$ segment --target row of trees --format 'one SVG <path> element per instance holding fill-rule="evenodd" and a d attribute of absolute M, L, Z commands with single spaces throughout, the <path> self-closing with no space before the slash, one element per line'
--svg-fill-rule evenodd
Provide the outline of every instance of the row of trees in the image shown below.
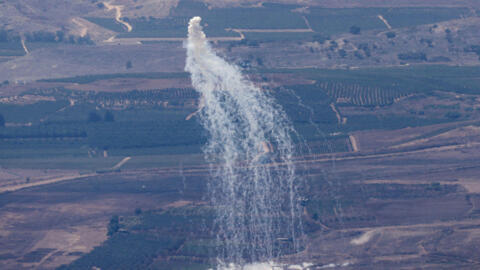
<path fill-rule="evenodd" d="M 464 51 L 467 52 L 472 52 L 477 54 L 479 58 L 480 61 L 480 45 L 472 45 L 469 47 L 464 48 Z"/>
<path fill-rule="evenodd" d="M 406 96 L 412 92 L 406 89 L 393 86 L 391 87 L 385 87 L 367 86 L 354 83 L 332 82 L 323 82 L 318 84 L 318 87 L 326 92 L 329 96 L 333 98 L 339 103 L 344 103 L 362 106 L 381 106 L 393 103 L 397 99 Z"/>
<path fill-rule="evenodd" d="M 28 32 L 24 34 L 26 41 L 33 42 L 61 43 L 80 44 L 78 45 L 87 44 L 93 44 L 93 42 L 88 34 L 82 37 L 82 36 L 67 35 L 64 31 L 58 30 L 60 31 L 52 32 L 46 31 L 40 30 L 42 31 Z"/>
<path fill-rule="evenodd" d="M 94 44 L 91 38 L 88 34 L 82 37 L 73 35 L 67 35 L 64 31 L 60 30 L 55 32 L 40 30 L 41 31 L 27 32 L 23 34 L 26 41 L 31 42 L 61 43 L 80 44 L 78 45 L 89 44 Z M 21 35 L 18 33 L 11 30 L 0 29 L 0 42 L 6 43 L 13 42 L 19 42 L 21 39 Z"/>
<path fill-rule="evenodd" d="M 12 42 L 16 42 L 20 41 L 20 36 L 16 33 L 12 32 L 14 31 L 4 29 L 0 29 L 0 43 Z"/>
<path fill-rule="evenodd" d="M 103 120 L 103 121 L 108 122 L 114 122 L 115 120 L 113 113 L 109 111 L 106 111 L 103 118 L 97 113 L 97 112 L 93 111 L 89 113 L 87 121 L 90 122 L 99 122 Z"/>
<path fill-rule="evenodd" d="M 407 52 L 405 53 L 400 53 L 397 55 L 398 59 L 406 61 L 427 61 L 427 56 L 425 53 L 421 52 Z"/>

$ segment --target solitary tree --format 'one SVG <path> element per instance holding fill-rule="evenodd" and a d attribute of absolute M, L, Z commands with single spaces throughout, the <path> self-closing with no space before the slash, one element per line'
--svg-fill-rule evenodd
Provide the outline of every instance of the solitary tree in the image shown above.
<path fill-rule="evenodd" d="M 57 31 L 56 32 L 56 40 L 59 42 L 63 42 L 65 38 L 65 32 L 61 30 Z"/>
<path fill-rule="evenodd" d="M 356 35 L 360 34 L 361 30 L 361 28 L 357 26 L 351 26 L 350 29 L 350 33 Z"/>
<path fill-rule="evenodd" d="M 315 41 L 321 44 L 325 43 L 325 41 L 330 39 L 330 37 L 329 36 L 325 36 L 321 34 L 317 34 L 312 37 L 313 41 Z"/>
<path fill-rule="evenodd" d="M 129 59 L 126 63 L 126 69 L 131 69 L 133 66 L 131 61 Z"/>
<path fill-rule="evenodd" d="M 88 118 L 88 122 L 97 122 L 101 121 L 101 117 L 99 116 L 97 112 L 92 111 L 92 112 L 89 113 Z"/>
<path fill-rule="evenodd" d="M 104 117 L 104 121 L 109 122 L 113 122 L 115 121 L 113 113 L 110 111 L 106 111 Z"/>
<path fill-rule="evenodd" d="M 108 226 L 107 235 L 110 236 L 111 236 L 116 233 L 120 228 L 119 219 L 120 218 L 116 215 L 111 218 L 109 223 Z"/>
<path fill-rule="evenodd" d="M 8 34 L 7 30 L 3 29 L 0 29 L 0 42 L 8 42 Z"/>
<path fill-rule="evenodd" d="M 396 33 L 394 32 L 387 32 L 386 34 L 387 38 L 391 39 L 396 37 Z"/>

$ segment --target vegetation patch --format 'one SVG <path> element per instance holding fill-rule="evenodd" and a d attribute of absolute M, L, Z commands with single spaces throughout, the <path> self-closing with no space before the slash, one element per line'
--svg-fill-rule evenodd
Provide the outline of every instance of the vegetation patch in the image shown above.
<path fill-rule="evenodd" d="M 175 209 L 171 211 L 150 211 L 127 217 L 120 217 L 116 216 L 111 219 L 109 226 L 109 239 L 100 246 L 69 265 L 62 266 L 58 269 L 90 269 L 95 266 L 104 269 L 148 269 L 152 265 L 158 265 L 160 261 L 168 262 L 171 256 L 175 255 L 174 260 L 181 264 L 190 265 L 191 269 L 208 269 L 211 253 L 203 251 L 215 247 L 211 240 L 199 240 L 194 243 L 190 239 L 194 234 L 196 239 L 212 237 L 208 231 L 200 225 L 210 226 L 213 218 L 212 212 L 208 209 L 186 207 L 181 209 Z M 203 258 L 203 263 L 198 263 L 198 258 Z"/>
<path fill-rule="evenodd" d="M 148 73 L 126 73 L 104 74 L 86 75 L 80 76 L 52 79 L 48 79 L 38 80 L 41 82 L 58 82 L 73 83 L 86 84 L 101 80 L 120 78 L 142 78 L 153 79 L 176 78 L 186 78 L 190 75 L 184 72 L 173 73 L 157 72 L 152 72 Z"/>

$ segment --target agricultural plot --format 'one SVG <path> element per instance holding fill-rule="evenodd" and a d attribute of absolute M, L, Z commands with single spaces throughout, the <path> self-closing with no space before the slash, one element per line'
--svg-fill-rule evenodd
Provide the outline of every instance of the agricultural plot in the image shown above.
<path fill-rule="evenodd" d="M 14 165 L 18 166 L 22 164 L 24 165 L 25 159 L 46 158 L 79 157 L 88 157 L 88 149 L 83 148 L 86 144 L 86 138 L 26 138 L 8 139 L 2 138 L 1 140 L 0 152 L 1 150 L 0 157 L 2 166 L 10 167 Z M 22 159 L 22 162 L 15 161 L 12 159 Z"/>
<path fill-rule="evenodd" d="M 429 24 L 471 16 L 471 12 L 465 8 L 357 8 L 335 9 L 311 8 L 309 13 L 306 16 L 312 28 L 317 32 L 327 36 L 332 35 L 350 32 L 352 26 L 360 28 L 360 31 L 373 29 L 388 30 L 387 25 L 379 18 L 379 14 L 383 16 L 392 28 L 408 27 L 425 24 Z"/>
<path fill-rule="evenodd" d="M 382 29 L 386 29 L 385 25 L 379 20 L 377 16 L 383 10 L 375 8 L 343 9 L 334 9 L 312 8 L 306 16 L 313 30 L 318 33 L 328 36 L 343 33 L 348 33 L 351 27 L 355 26 L 360 28 L 360 30 Z"/>
<path fill-rule="evenodd" d="M 439 22 L 456 19 L 459 19 L 472 16 L 471 11 L 466 8 L 396 8 L 392 9 L 388 9 L 381 11 L 383 16 L 393 28 L 409 27 L 418 25 L 438 23 Z"/>
<path fill-rule="evenodd" d="M 0 113 L 4 115 L 8 125 L 0 128 L 0 165 L 8 168 L 18 166 L 21 162 L 23 168 L 79 169 L 89 171 L 112 167 L 113 161 L 109 159 L 130 156 L 139 157 L 126 164 L 127 168 L 136 168 L 155 167 L 161 164 L 176 165 L 163 159 L 165 155 L 177 154 L 186 158 L 184 164 L 200 164 L 204 162 L 201 158 L 187 159 L 192 155 L 199 155 L 205 140 L 204 130 L 195 118 L 187 122 L 184 118 L 194 110 L 198 94 L 191 89 L 174 89 L 143 91 L 133 91 L 117 93 L 67 90 L 60 88 L 56 90 L 34 90 L 24 93 L 32 97 L 48 97 L 56 101 L 42 101 L 27 105 L 13 104 L 1 104 Z M 331 136 L 327 134 L 337 131 L 336 118 L 328 104 L 330 99 L 324 92 L 318 91 L 313 87 L 299 85 L 274 92 L 275 98 L 281 103 L 300 134 L 308 143 L 312 151 L 320 153 L 343 152 L 350 150 L 347 136 Z M 100 75 L 75 78 L 62 79 L 84 83 L 104 78 Z M 113 121 L 106 120 L 107 111 L 114 115 Z M 104 150 L 108 153 L 109 158 L 103 158 Z M 161 76 L 155 73 L 151 76 Z"/>
<path fill-rule="evenodd" d="M 238 36 L 238 33 L 226 30 L 227 28 L 252 29 L 303 29 L 307 28 L 305 22 L 300 14 L 290 11 L 294 6 L 284 5 L 275 5 L 265 4 L 263 8 L 234 8 L 208 9 L 204 4 L 191 1 L 181 1 L 177 7 L 171 11 L 171 16 L 160 19 L 152 17 L 144 18 L 124 18 L 133 28 L 132 32 L 127 32 L 125 28 L 113 19 L 107 18 L 89 17 L 88 20 L 110 30 L 120 33 L 118 38 L 182 37 L 186 37 L 188 21 L 192 16 L 201 16 L 203 20 L 205 33 L 210 37 L 229 36 Z"/>
<path fill-rule="evenodd" d="M 185 72 L 170 73 L 166 72 L 152 72 L 148 73 L 123 73 L 109 74 L 87 75 L 79 76 L 63 78 L 53 79 L 48 79 L 38 80 L 41 82 L 60 82 L 71 83 L 86 84 L 97 81 L 102 80 L 120 78 L 145 78 L 152 79 L 175 78 L 188 78 L 188 74 Z"/>
<path fill-rule="evenodd" d="M 78 156 L 78 151 L 74 152 L 72 148 L 62 150 L 65 150 L 60 152 L 58 148 L 50 148 L 48 154 L 44 151 L 38 151 L 38 147 L 37 149 L 30 148 L 30 151 L 20 152 L 21 156 L 19 154 L 17 158 L 10 156 L 6 159 L 0 159 L 0 163 L 3 168 L 38 170 L 46 170 L 50 169 L 55 170 L 68 170 L 77 171 L 81 174 L 88 173 L 92 173 L 98 170 L 107 169 L 111 168 L 120 161 L 121 157 L 115 157 L 103 158 L 98 157 L 94 158 L 90 158 L 86 153 L 81 153 L 83 156 Z M 29 154 L 33 154 L 28 158 L 25 156 Z"/>
<path fill-rule="evenodd" d="M 7 120 L 7 122 L 20 122 L 24 123 L 33 122 L 38 122 L 42 119 L 56 112 L 62 108 L 68 105 L 68 101 L 41 101 L 33 104 L 18 106 L 20 105 L 6 104 L 0 103 L 0 113 L 2 113 Z"/>
<path fill-rule="evenodd" d="M 69 157 L 73 158 L 103 155 L 103 150 L 119 150 L 118 155 L 150 154 L 183 153 L 200 152 L 200 146 L 204 139 L 199 125 L 196 121 L 185 121 L 185 117 L 192 111 L 179 108 L 182 102 L 194 98 L 191 91 L 186 92 L 182 90 L 162 91 L 134 91 L 127 93 L 101 93 L 61 90 L 56 91 L 38 92 L 34 91 L 29 94 L 54 96 L 57 101 L 41 102 L 27 105 L 13 104 L 1 104 L 0 112 L 7 121 L 7 127 L 0 127 L 1 152 L 2 164 L 10 166 L 15 163 L 15 159 L 57 157 Z M 167 100 L 173 105 L 168 106 L 177 106 L 166 110 L 163 105 Z M 114 106 L 119 106 L 124 109 L 117 109 L 112 112 L 108 111 Z M 107 108 L 98 110 L 97 106 L 102 106 Z M 69 100 L 75 100 L 75 104 L 70 104 Z M 171 145 L 178 139 L 177 144 Z M 111 116 L 107 117 L 107 110 Z"/>
<path fill-rule="evenodd" d="M 133 29 L 132 32 L 122 33 L 117 36 L 120 38 L 141 38 L 164 37 L 168 38 L 173 37 L 186 37 L 187 33 L 187 27 L 189 18 L 184 17 L 182 18 L 173 18 L 157 19 L 153 18 L 145 19 L 134 19 L 126 20 L 132 25 Z M 238 33 L 227 31 L 220 27 L 216 27 L 216 25 L 213 27 L 206 26 L 205 28 L 206 34 L 210 37 L 239 37 Z"/>
<path fill-rule="evenodd" d="M 211 12 L 199 15 L 204 17 L 204 21 L 210 25 L 218 25 L 222 27 L 229 28 L 254 29 L 305 29 L 307 26 L 302 18 L 300 14 L 291 11 L 292 6 L 276 5 L 267 5 L 262 8 L 239 8 L 213 9 Z"/>
<path fill-rule="evenodd" d="M 477 115 L 475 108 L 475 95 L 478 95 L 480 72 L 474 67 L 422 66 L 393 68 L 346 70 L 332 70 L 316 69 L 264 71 L 265 72 L 289 72 L 317 82 L 312 85 L 303 85 L 294 87 L 297 97 L 291 96 L 285 99 L 296 102 L 300 96 L 305 106 L 282 104 L 292 119 L 309 119 L 323 131 L 327 134 L 334 133 L 344 133 L 359 130 L 384 129 L 394 129 L 435 124 L 463 120 L 473 120 Z M 337 118 L 329 106 L 330 103 L 337 103 L 340 114 Z M 464 95 L 462 107 L 452 97 L 459 94 Z M 310 131 L 314 130 L 316 126 L 312 125 Z M 282 100 L 281 94 L 277 100 Z M 315 133 L 305 133 L 311 136 Z"/>
<path fill-rule="evenodd" d="M 336 82 L 348 84 L 357 84 L 363 87 L 367 86 L 372 87 L 395 89 L 400 89 L 400 91 L 410 93 L 420 93 L 429 94 L 436 90 L 464 94 L 480 94 L 480 70 L 475 67 L 464 67 L 433 65 L 424 65 L 422 66 L 388 67 L 382 68 L 367 68 L 352 70 L 347 70 L 339 69 L 335 70 L 329 69 L 302 69 L 260 70 L 260 72 L 267 72 L 288 73 L 297 74 L 306 78 L 315 80 L 319 83 L 325 82 L 327 83 Z"/>
<path fill-rule="evenodd" d="M 201 135 L 202 130 L 199 124 L 195 122 L 186 122 L 186 123 L 175 121 L 149 122 L 131 121 L 133 122 L 118 122 L 107 125 L 103 124 L 96 126 L 92 126 L 89 130 L 89 145 L 100 149 L 123 148 L 143 148 L 165 146 L 192 145 L 201 145 L 205 140 Z M 134 136 L 135 140 L 131 139 Z"/>
<path fill-rule="evenodd" d="M 325 93 L 321 91 L 314 85 L 293 85 L 286 88 L 275 89 L 275 98 L 283 107 L 293 122 L 306 123 L 310 122 L 327 124 L 336 122 L 336 118 L 334 113 L 329 106 L 331 99 Z"/>
<path fill-rule="evenodd" d="M 361 106 L 382 106 L 390 104 L 399 99 L 408 95 L 409 92 L 398 89 L 390 88 L 392 89 L 366 86 L 361 86 L 357 84 L 345 84 L 337 82 L 322 82 L 317 85 L 319 89 L 321 89 L 334 99 L 336 103 L 343 104 L 349 104 Z"/>
<path fill-rule="evenodd" d="M 177 251 L 174 265 L 185 264 L 186 269 L 208 269 L 210 256 L 216 247 L 210 235 L 202 230 L 202 226 L 197 226 L 202 223 L 206 226 L 212 223 L 213 215 L 209 209 L 199 209 L 191 207 L 183 209 L 176 209 L 172 211 L 152 211 L 129 217 L 113 217 L 110 222 L 109 229 L 110 238 L 100 246 L 71 264 L 58 269 L 88 269 L 95 266 L 105 269 L 123 268 L 134 269 L 149 268 L 158 256 L 167 256 Z M 189 257 L 198 257 L 202 263 L 196 264 L 190 262 Z M 196 233 L 198 241 L 193 242 L 187 240 L 192 233 Z M 171 269 L 172 266 L 158 265 L 154 269 Z M 134 247 L 135 253 L 127 251 Z M 171 235 L 177 235 L 173 239 Z M 202 242 L 199 238 L 205 239 Z"/>
<path fill-rule="evenodd" d="M 233 8 L 218 8 L 210 9 L 202 3 L 190 1 L 180 1 L 177 7 L 171 10 L 169 17 L 160 19 L 152 17 L 124 18 L 134 29 L 130 32 L 112 18 L 87 17 L 88 20 L 110 30 L 120 33 L 119 38 L 181 37 L 185 37 L 188 20 L 194 16 L 202 16 L 206 34 L 211 37 L 226 36 L 237 36 L 237 33 L 224 30 L 229 28 L 240 29 L 306 29 L 310 26 L 318 34 L 326 36 L 350 32 L 352 26 L 364 31 L 375 29 L 388 29 L 386 25 L 379 17 L 380 14 L 392 28 L 397 28 L 428 24 L 471 16 L 471 12 L 465 8 L 341 8 L 335 9 L 311 7 L 305 14 L 293 11 L 301 6 L 276 4 L 265 4 L 260 8 L 245 7 Z M 278 35 L 272 34 L 265 35 L 249 34 L 249 38 L 256 40 L 263 38 L 270 40 L 286 39 Z M 296 38 L 304 38 L 309 35 L 299 34 Z M 289 37 L 294 38 L 294 34 Z"/>
<path fill-rule="evenodd" d="M 420 117 L 400 115 L 382 115 L 378 116 L 372 115 L 349 115 L 348 120 L 349 124 L 342 127 L 341 131 L 347 132 L 363 130 L 381 130 L 383 129 L 388 130 L 403 129 L 401 128 L 424 126 L 443 123 L 453 121 L 450 119 L 444 119 L 439 116 L 436 118 L 425 119 Z"/>
<path fill-rule="evenodd" d="M 24 94 L 54 97 L 55 101 L 43 101 L 28 105 L 0 104 L 0 110 L 9 124 L 32 122 L 32 126 L 8 126 L 0 129 L 2 164 L 10 166 L 22 158 L 32 158 L 26 163 L 36 168 L 35 158 L 60 156 L 73 159 L 70 164 L 51 162 L 64 167 L 75 168 L 75 158 L 86 158 L 93 153 L 98 157 L 105 149 L 110 156 L 159 156 L 173 154 L 199 154 L 205 139 L 203 130 L 195 119 L 186 122 L 185 117 L 194 110 L 199 96 L 191 89 L 172 89 L 115 93 L 58 89 L 50 91 L 29 91 Z M 348 133 L 352 131 L 374 129 L 393 129 L 411 126 L 419 126 L 468 119 L 468 108 L 463 106 L 459 116 L 451 115 L 450 111 L 458 111 L 453 103 L 416 110 L 431 111 L 431 116 L 412 114 L 406 109 L 394 113 L 388 113 L 388 108 L 398 100 L 413 95 L 433 96 L 438 90 L 463 94 L 478 94 L 480 72 L 473 67 L 422 66 L 395 68 L 350 70 L 321 70 L 315 69 L 293 70 L 260 70 L 259 73 L 286 73 L 316 81 L 315 85 L 293 85 L 272 89 L 270 94 L 281 104 L 301 136 L 306 140 L 314 153 L 346 152 L 351 150 Z M 86 84 L 100 80 L 112 78 L 132 78 L 143 77 L 162 78 L 171 76 L 184 77 L 185 73 L 148 73 L 142 74 L 118 74 L 96 75 L 61 79 L 57 81 L 73 82 Z M 356 113 L 352 106 L 366 109 L 381 106 L 386 113 Z M 341 116 L 349 120 L 341 123 L 332 109 L 330 103 L 337 103 Z M 107 111 L 111 111 L 115 118 L 114 122 L 105 121 L 104 117 Z M 93 111 L 98 115 L 98 119 L 88 119 Z M 131 167 L 145 167 L 132 161 Z M 145 164 L 156 165 L 145 158 Z M 70 99 L 75 100 L 74 105 L 70 105 Z"/>
<path fill-rule="evenodd" d="M 60 124 L 54 123 L 50 123 L 46 125 L 39 125 L 11 127 L 3 128 L 0 134 L 0 138 L 5 139 L 24 139 L 47 138 L 85 138 L 87 135 L 83 125 L 68 124 L 64 123 Z"/>
<path fill-rule="evenodd" d="M 319 265 L 325 265 L 333 257 L 337 262 L 355 257 L 357 265 L 376 265 L 375 269 L 381 269 L 385 264 L 371 261 L 379 256 L 402 256 L 406 253 L 412 254 L 413 259 L 395 259 L 394 268 L 406 264 L 418 267 L 418 255 L 445 265 L 438 257 L 439 249 L 450 258 L 458 258 L 458 264 L 475 264 L 461 260 L 471 255 L 471 248 L 452 249 L 450 244 L 432 246 L 445 237 L 454 238 L 463 246 L 474 241 L 464 239 L 465 235 L 474 236 L 478 228 L 475 222 L 479 211 L 472 212 L 470 201 L 478 201 L 476 195 L 466 193 L 457 181 L 448 180 L 454 175 L 469 175 L 466 169 L 454 169 L 475 164 L 475 160 L 453 159 L 446 161 L 437 159 L 433 156 L 419 157 L 413 154 L 403 153 L 398 156 L 384 157 L 372 156 L 366 159 L 351 155 L 345 161 L 340 157 L 331 169 L 329 162 L 311 162 L 306 177 L 308 187 L 304 204 L 304 229 L 309 240 L 320 246 L 333 246 L 322 253 L 311 245 L 306 251 L 311 255 L 329 253 L 323 256 Z M 170 269 L 179 266 L 183 269 L 207 269 L 217 246 L 210 231 L 203 230 L 212 224 L 211 208 L 202 204 L 191 204 L 174 208 L 137 211 L 110 217 L 105 226 L 108 230 L 108 239 L 90 252 L 83 254 L 79 259 L 59 269 L 80 269 L 93 267 L 116 268 L 121 266 L 157 269 Z M 200 175 L 188 175 L 185 195 L 179 194 L 182 183 L 176 175 L 163 181 L 109 179 L 105 177 L 100 181 L 78 181 L 68 185 L 60 185 L 42 188 L 43 192 L 70 192 L 93 195 L 114 192 L 118 194 L 154 194 L 171 198 L 191 198 L 193 191 L 201 190 L 202 181 L 195 181 Z M 119 258 L 118 253 L 125 252 L 125 247 L 135 247 L 135 252 Z M 288 243 L 279 243 L 278 247 L 282 254 L 288 254 Z M 355 240 L 368 231 L 374 232 L 358 245 Z M 340 253 L 337 248 L 339 237 L 345 241 Z M 420 241 L 427 243 L 424 253 L 418 246 Z M 377 252 L 372 256 L 370 247 L 375 248 Z M 147 186 L 149 191 L 143 191 L 141 185 Z M 413 235 L 411 230 L 415 230 L 414 239 L 406 238 Z M 371 179 L 388 179 L 377 182 Z"/>
<path fill-rule="evenodd" d="M 14 41 L 10 42 L 0 42 L 0 56 L 21 56 L 25 55 L 25 52 L 21 45 L 20 41 L 12 42 Z"/>

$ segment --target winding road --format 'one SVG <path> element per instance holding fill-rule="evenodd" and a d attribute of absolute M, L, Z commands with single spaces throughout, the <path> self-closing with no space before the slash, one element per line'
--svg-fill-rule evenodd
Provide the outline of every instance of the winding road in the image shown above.
<path fill-rule="evenodd" d="M 122 15 L 122 11 L 124 7 L 125 6 L 119 5 L 114 5 L 107 2 L 103 2 L 104 5 L 107 9 L 109 11 L 113 9 L 115 9 L 116 12 L 115 19 L 117 22 L 125 26 L 126 27 L 128 32 L 131 32 L 133 28 L 129 23 L 121 19 Z"/>

